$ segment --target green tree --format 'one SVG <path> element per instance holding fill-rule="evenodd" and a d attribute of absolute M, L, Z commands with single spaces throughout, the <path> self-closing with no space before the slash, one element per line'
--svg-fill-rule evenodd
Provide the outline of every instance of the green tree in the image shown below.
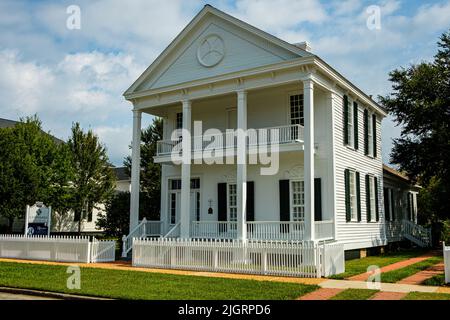
<path fill-rule="evenodd" d="M 448 218 L 450 213 L 450 166 L 448 162 L 450 155 L 450 31 L 442 35 L 438 44 L 439 49 L 432 62 L 425 62 L 396 70 L 390 73 L 390 79 L 394 91 L 386 97 L 380 97 L 381 102 L 391 114 L 393 114 L 397 123 L 402 126 L 401 137 L 394 140 L 394 146 L 390 161 L 399 165 L 401 170 L 407 172 L 410 177 L 424 186 L 421 197 L 427 203 L 425 212 L 429 221 Z"/>
<path fill-rule="evenodd" d="M 52 181 L 55 169 L 55 164 L 59 156 L 57 145 L 50 135 L 42 131 L 41 122 L 36 116 L 23 119 L 13 127 L 0 129 L 0 215 L 8 219 L 8 231 L 11 232 L 14 220 L 24 216 L 26 205 L 31 205 L 38 201 L 43 201 L 47 204 L 51 197 Z"/>
<path fill-rule="evenodd" d="M 70 211 L 74 205 L 73 200 L 72 180 L 74 179 L 74 168 L 72 165 L 70 150 L 67 144 L 63 143 L 57 145 L 56 150 L 57 150 L 57 154 L 54 160 L 52 174 L 50 178 L 52 180 L 48 190 L 48 195 L 45 204 L 52 206 L 52 225 L 57 227 L 58 229 L 62 229 L 66 224 L 68 220 L 73 221 Z"/>
<path fill-rule="evenodd" d="M 96 228 L 103 229 L 106 235 L 120 238 L 124 235 L 128 234 L 129 230 L 130 194 L 129 192 L 117 192 L 105 203 L 105 210 L 99 213 L 96 224 Z M 143 193 L 140 194 L 140 212 L 149 212 L 148 202 Z"/>
<path fill-rule="evenodd" d="M 122 237 L 123 235 L 128 233 L 129 226 L 130 192 L 118 192 L 111 197 L 106 203 L 104 212 L 99 213 L 98 218 L 96 224 L 97 228 L 103 229 L 106 235 L 116 237 Z"/>
<path fill-rule="evenodd" d="M 140 218 L 145 217 L 150 220 L 158 220 L 160 217 L 160 205 L 161 183 L 161 165 L 154 162 L 153 158 L 156 154 L 157 146 L 157 141 L 162 140 L 163 132 L 163 119 L 155 117 L 153 120 L 152 124 L 141 132 L 141 164 L 140 185 L 141 189 L 140 204 Z M 128 175 L 131 171 L 131 157 L 129 156 L 125 159 L 124 164 L 127 167 Z"/>
<path fill-rule="evenodd" d="M 71 202 L 72 209 L 78 222 L 78 232 L 81 233 L 81 222 L 97 204 L 103 203 L 111 196 L 115 186 L 115 177 L 113 172 L 110 167 L 105 147 L 100 143 L 98 137 L 90 130 L 86 133 L 81 129 L 79 123 L 75 123 L 72 127 L 72 135 L 67 143 L 71 156 L 71 164 L 74 170 L 73 178 L 71 182 L 72 189 Z"/>

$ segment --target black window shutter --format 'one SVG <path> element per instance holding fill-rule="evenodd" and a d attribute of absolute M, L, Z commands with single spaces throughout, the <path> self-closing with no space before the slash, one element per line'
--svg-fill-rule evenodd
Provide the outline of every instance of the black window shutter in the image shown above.
<path fill-rule="evenodd" d="M 361 206 L 360 189 L 360 173 L 358 172 L 355 173 L 356 177 L 356 188 L 357 206 L 357 217 L 359 223 L 361 220 Z"/>
<path fill-rule="evenodd" d="M 227 184 L 225 183 L 218 183 L 218 221 L 227 221 Z"/>
<path fill-rule="evenodd" d="M 354 146 L 355 150 L 358 150 L 359 146 L 358 131 L 358 105 L 355 101 L 353 106 L 354 110 L 354 113 L 353 111 L 354 117 Z"/>
<path fill-rule="evenodd" d="M 347 145 L 349 144 L 348 137 L 348 113 L 349 115 L 348 108 L 348 97 L 345 95 L 344 94 L 343 101 L 343 109 L 344 113 L 343 120 L 343 125 L 344 133 L 343 131 L 344 137 L 344 144 Z"/>
<path fill-rule="evenodd" d="M 314 193 L 315 201 L 314 199 L 315 217 L 315 221 L 322 221 L 322 208 L 321 189 L 321 178 L 315 178 L 314 183 Z"/>
<path fill-rule="evenodd" d="M 369 153 L 369 139 L 368 134 L 369 116 L 368 111 L 366 108 L 364 111 L 364 149 L 365 155 L 368 155 Z"/>
<path fill-rule="evenodd" d="M 374 183 L 375 201 L 375 206 L 376 220 L 378 223 L 379 219 L 379 201 L 378 190 L 379 192 L 378 185 L 378 181 L 377 177 L 374 177 Z"/>
<path fill-rule="evenodd" d="M 372 217 L 371 216 L 371 212 L 370 193 L 370 187 L 371 189 L 370 183 L 370 179 L 369 175 L 366 175 L 365 179 L 366 191 L 366 205 L 367 221 L 370 222 Z"/>
<path fill-rule="evenodd" d="M 350 185 L 349 176 L 350 174 L 349 169 L 345 169 L 345 200 L 346 216 L 346 220 L 347 222 L 351 221 L 350 202 Z"/>
<path fill-rule="evenodd" d="M 280 204 L 279 202 L 280 212 L 280 221 L 290 221 L 290 193 L 289 180 L 280 180 L 279 183 L 279 198 Z"/>
<path fill-rule="evenodd" d="M 247 183 L 247 198 L 246 211 L 247 215 L 246 217 L 246 221 L 253 221 L 255 220 L 254 211 L 254 182 L 252 181 L 248 182 Z"/>
<path fill-rule="evenodd" d="M 411 200 L 410 195 L 411 197 L 411 193 L 408 193 L 407 196 L 407 203 L 408 217 L 411 222 L 412 218 L 412 216 L 411 212 L 412 214 Z"/>
<path fill-rule="evenodd" d="M 376 157 L 377 157 L 377 133 L 376 129 L 377 127 L 376 116 L 374 113 L 372 116 L 373 138 L 373 156 Z"/>
<path fill-rule="evenodd" d="M 390 205 L 389 190 L 388 188 L 384 188 L 383 191 L 384 205 L 385 219 L 386 221 L 390 221 L 391 220 L 390 215 Z"/>
<path fill-rule="evenodd" d="M 395 199 L 394 190 L 391 190 L 391 196 L 390 200 L 391 198 L 392 208 L 391 217 L 392 221 L 395 221 L 396 219 L 396 204 Z"/>

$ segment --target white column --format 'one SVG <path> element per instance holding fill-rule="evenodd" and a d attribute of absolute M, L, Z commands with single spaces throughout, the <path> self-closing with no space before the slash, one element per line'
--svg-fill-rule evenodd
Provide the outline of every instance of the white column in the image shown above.
<path fill-rule="evenodd" d="M 135 228 L 138 224 L 139 216 L 139 202 L 140 180 L 140 152 L 141 130 L 141 111 L 133 110 L 133 125 L 132 148 L 132 157 L 131 180 L 131 186 L 130 209 L 130 231 Z"/>
<path fill-rule="evenodd" d="M 241 90 L 237 92 L 237 126 L 238 130 L 237 143 L 237 238 L 241 240 L 246 241 L 247 236 L 246 231 L 246 210 L 247 188 L 246 184 L 247 180 L 246 151 L 247 146 L 246 141 L 247 119 L 247 95 L 246 91 Z"/>
<path fill-rule="evenodd" d="M 190 186 L 191 166 L 190 162 L 191 152 L 191 139 L 190 135 L 191 131 L 191 103 L 189 100 L 185 100 L 182 102 L 183 110 L 183 126 L 182 141 L 183 159 L 181 167 L 181 176 L 182 182 L 181 188 L 180 221 L 180 238 L 189 238 L 190 216 Z"/>
<path fill-rule="evenodd" d="M 304 98 L 304 141 L 305 145 L 304 152 L 304 166 L 305 208 L 305 215 L 304 219 L 305 223 L 305 240 L 315 240 L 314 205 L 314 96 L 314 86 L 312 80 L 307 80 L 303 82 Z"/>

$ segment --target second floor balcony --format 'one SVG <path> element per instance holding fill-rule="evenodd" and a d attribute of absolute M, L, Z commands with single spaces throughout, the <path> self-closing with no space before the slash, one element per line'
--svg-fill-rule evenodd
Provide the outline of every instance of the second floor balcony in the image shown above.
<path fill-rule="evenodd" d="M 269 152 L 277 152 L 303 150 L 304 140 L 304 127 L 301 125 L 285 125 L 281 126 L 253 129 L 248 129 L 245 136 L 248 153 Z M 235 156 L 238 143 L 238 132 L 235 130 L 228 130 L 225 132 L 210 134 L 205 134 L 191 137 L 191 150 L 193 159 L 200 158 L 207 158 L 219 156 Z M 174 140 L 161 140 L 157 142 L 157 154 L 155 158 L 155 162 L 163 162 L 170 161 L 173 154 L 181 154 L 182 150 L 181 133 L 178 138 Z"/>

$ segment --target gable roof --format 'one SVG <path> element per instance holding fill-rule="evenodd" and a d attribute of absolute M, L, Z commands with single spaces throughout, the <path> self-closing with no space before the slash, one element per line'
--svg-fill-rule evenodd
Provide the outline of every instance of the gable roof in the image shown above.
<path fill-rule="evenodd" d="M 0 119 L 0 128 L 8 128 L 13 127 L 19 122 L 17 121 L 1 118 Z M 42 130 L 40 130 L 51 137 L 55 143 L 60 144 L 64 143 L 64 141 Z"/>
<path fill-rule="evenodd" d="M 299 57 L 313 56 L 311 53 L 272 35 L 255 27 L 224 12 L 208 4 L 188 23 L 188 24 L 166 48 L 154 61 L 123 94 L 125 97 L 135 92 L 139 87 L 142 84 L 149 78 L 155 69 L 176 47 L 190 32 L 197 25 L 209 14 L 216 16 L 229 22 L 262 38 L 267 41 L 288 51 Z"/>
<path fill-rule="evenodd" d="M 330 76 L 332 80 L 338 82 L 345 91 L 350 90 L 363 99 L 363 101 L 372 107 L 383 116 L 387 116 L 387 110 L 370 96 L 347 79 L 339 72 L 318 56 L 295 45 L 287 42 L 228 14 L 208 4 L 189 22 L 189 23 L 153 62 L 133 83 L 123 94 L 126 99 L 131 101 L 135 98 L 141 95 L 146 95 L 149 89 L 141 90 L 140 86 L 144 84 L 146 80 L 150 78 L 153 74 L 157 73 L 158 66 L 169 56 L 189 33 L 209 14 L 218 17 L 259 37 L 264 40 L 297 56 L 299 61 L 303 58 L 311 59 L 311 63 L 313 63 Z M 149 90 L 159 90 L 162 88 L 157 88 Z"/>
<path fill-rule="evenodd" d="M 131 179 L 129 175 L 127 174 L 126 167 L 113 167 L 112 170 L 113 170 L 116 177 L 117 181 L 127 181 Z"/>

